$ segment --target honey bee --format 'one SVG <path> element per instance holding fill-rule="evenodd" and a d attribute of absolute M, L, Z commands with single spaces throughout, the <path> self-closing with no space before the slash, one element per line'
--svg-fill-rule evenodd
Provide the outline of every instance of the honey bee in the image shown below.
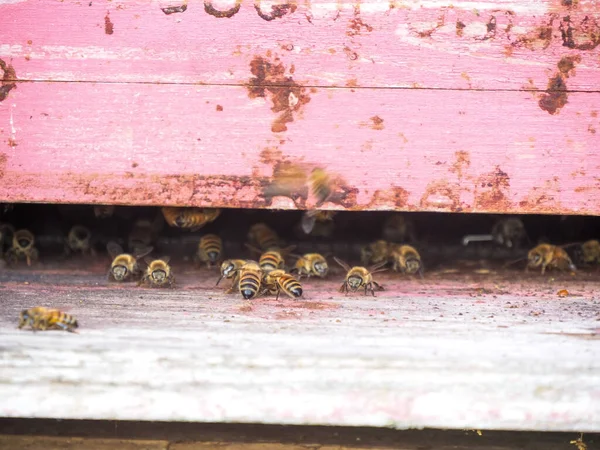
<path fill-rule="evenodd" d="M 141 252 L 133 254 L 125 254 L 121 246 L 112 241 L 107 244 L 107 251 L 113 260 L 108 273 L 108 279 L 120 282 L 129 281 L 139 276 L 142 272 L 138 263 L 138 259 L 150 253 L 153 248 L 149 247 Z"/>
<path fill-rule="evenodd" d="M 301 221 L 301 228 L 305 234 L 327 237 L 331 235 L 333 231 L 333 218 L 337 212 L 329 210 L 310 210 L 303 213 Z M 316 225 L 321 225 L 317 227 Z"/>
<path fill-rule="evenodd" d="M 283 268 L 285 263 L 284 259 L 280 251 L 276 250 L 271 250 L 263 253 L 260 257 L 259 261 L 259 265 L 262 271 L 266 273 L 279 269 Z"/>
<path fill-rule="evenodd" d="M 237 288 L 236 284 L 239 277 L 239 272 L 241 268 L 245 265 L 247 261 L 242 259 L 229 259 L 222 262 L 220 269 L 220 276 L 216 284 L 217 286 L 223 278 L 228 279 L 233 279 L 233 284 L 228 293 L 232 291 Z"/>
<path fill-rule="evenodd" d="M 408 219 L 403 214 L 395 213 L 384 222 L 382 229 L 382 238 L 390 242 L 400 243 L 409 242 L 415 242 L 416 240 L 414 226 L 413 222 Z"/>
<path fill-rule="evenodd" d="M 573 271 L 577 270 L 567 253 L 563 248 L 548 244 L 540 244 L 528 252 L 527 261 L 528 259 L 528 264 L 526 270 L 530 268 L 536 268 L 541 267 L 541 274 L 545 273 L 546 268 L 554 268 L 560 270 L 569 270 Z"/>
<path fill-rule="evenodd" d="M 315 253 L 301 255 L 295 263 L 294 268 L 290 271 L 297 273 L 299 277 L 305 276 L 309 278 L 312 275 L 323 278 L 327 275 L 329 268 L 326 259 L 321 254 Z"/>
<path fill-rule="evenodd" d="M 7 253 L 7 260 L 12 263 L 24 258 L 26 261 L 28 266 L 31 266 L 32 262 L 37 260 L 39 256 L 39 251 L 34 247 L 35 239 L 33 234 L 29 230 L 24 229 L 13 232 L 12 245 Z"/>
<path fill-rule="evenodd" d="M 413 274 L 418 273 L 423 278 L 423 266 L 420 255 L 414 247 L 407 245 L 392 245 L 390 248 L 390 258 L 392 262 L 394 271 L 399 271 L 405 274 Z"/>
<path fill-rule="evenodd" d="M 72 316 L 55 309 L 50 309 L 43 307 L 35 307 L 21 312 L 18 328 L 20 329 L 26 326 L 30 326 L 33 331 L 41 330 L 43 331 L 51 329 L 59 329 L 71 332 L 75 332 L 75 329 L 78 328 L 78 321 Z"/>
<path fill-rule="evenodd" d="M 309 181 L 310 189 L 312 194 L 316 199 L 316 204 L 319 205 L 325 202 L 330 196 L 332 192 L 332 183 L 330 178 L 326 171 L 320 168 L 315 168 L 311 173 L 309 177 Z"/>
<path fill-rule="evenodd" d="M 162 210 L 163 215 L 166 221 L 170 226 L 184 229 L 188 229 L 194 232 L 200 229 L 207 224 L 217 219 L 221 212 L 221 209 L 205 208 L 195 208 L 163 207 Z"/>
<path fill-rule="evenodd" d="M 587 264 L 596 264 L 600 263 L 600 242 L 597 240 L 589 240 L 585 242 L 581 245 L 583 255 L 582 256 L 583 262 Z"/>
<path fill-rule="evenodd" d="M 279 249 L 281 245 L 280 239 L 276 232 L 274 231 L 264 223 L 257 223 L 251 227 L 248 233 L 248 239 L 251 245 L 255 245 L 262 251 L 267 251 L 271 249 Z"/>
<path fill-rule="evenodd" d="M 222 241 L 220 237 L 214 234 L 209 234 L 202 236 L 199 242 L 197 251 L 196 258 L 199 262 L 205 262 L 209 268 L 216 264 L 220 257 L 222 252 Z"/>
<path fill-rule="evenodd" d="M 389 243 L 384 240 L 378 240 L 369 244 L 361 249 L 361 262 L 366 265 L 371 263 L 375 264 L 383 262 L 387 262 L 389 257 Z"/>
<path fill-rule="evenodd" d="M 496 222 L 493 227 L 491 233 L 494 241 L 499 244 L 509 248 L 519 247 L 527 238 L 526 230 L 523 221 L 516 217 L 508 217 L 510 218 L 503 219 Z"/>
<path fill-rule="evenodd" d="M 170 257 L 165 256 L 158 259 L 153 260 L 149 258 L 145 260 L 148 266 L 144 275 L 138 284 L 139 285 L 144 284 L 149 285 L 152 287 L 168 287 L 172 288 L 175 280 L 170 266 L 169 265 Z"/>
<path fill-rule="evenodd" d="M 78 225 L 74 225 L 71 229 L 68 234 L 66 241 L 65 253 L 76 252 L 80 252 L 83 254 L 88 254 L 95 255 L 95 251 L 91 244 L 91 239 L 92 235 L 90 230 L 84 226 Z"/>
<path fill-rule="evenodd" d="M 278 269 L 265 274 L 263 278 L 263 282 L 265 287 L 264 292 L 272 294 L 276 294 L 276 299 L 278 299 L 280 292 L 283 292 L 290 297 L 295 299 L 301 297 L 303 292 L 302 287 L 298 280 L 292 275 L 287 273 L 283 270 Z"/>
<path fill-rule="evenodd" d="M 113 214 L 115 209 L 115 205 L 95 205 L 93 208 L 95 217 L 99 219 L 103 219 L 110 218 Z"/>
<path fill-rule="evenodd" d="M 364 287 L 365 296 L 370 289 L 374 297 L 375 295 L 375 287 L 379 290 L 383 290 L 383 287 L 373 280 L 372 274 L 384 271 L 385 269 L 380 269 L 388 262 L 386 261 L 382 262 L 373 266 L 368 269 L 364 267 L 358 266 L 351 267 L 346 263 L 334 256 L 335 261 L 343 268 L 347 271 L 345 279 L 338 292 L 355 292 L 362 287 Z"/>
<path fill-rule="evenodd" d="M 136 220 L 128 236 L 128 248 L 131 253 L 138 253 L 143 251 L 152 245 L 158 237 L 164 223 L 161 216 L 159 214 L 154 220 L 144 219 L 140 219 Z"/>
<path fill-rule="evenodd" d="M 254 261 L 247 261 L 239 270 L 239 291 L 244 299 L 249 300 L 257 296 L 260 290 L 263 276 L 263 273 L 258 263 Z"/>

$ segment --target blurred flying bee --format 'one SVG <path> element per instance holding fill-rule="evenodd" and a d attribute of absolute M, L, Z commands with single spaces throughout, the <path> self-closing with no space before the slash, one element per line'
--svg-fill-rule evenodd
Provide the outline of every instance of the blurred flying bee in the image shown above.
<path fill-rule="evenodd" d="M 172 288 L 175 280 L 170 266 L 169 265 L 170 257 L 165 256 L 158 259 L 153 260 L 149 258 L 145 260 L 148 266 L 144 275 L 138 284 L 139 285 L 144 284 L 149 285 L 152 287 L 168 287 Z"/>
<path fill-rule="evenodd" d="M 161 215 L 157 215 L 154 220 L 144 219 L 140 219 L 136 220 L 128 236 L 128 248 L 131 253 L 139 253 L 143 251 L 154 244 L 164 224 L 163 220 Z"/>
<path fill-rule="evenodd" d="M 383 290 L 383 287 L 373 280 L 373 274 L 387 270 L 381 268 L 388 262 L 386 261 L 376 264 L 368 269 L 364 267 L 358 266 L 351 267 L 346 263 L 334 256 L 335 261 L 343 268 L 347 271 L 345 279 L 338 292 L 354 292 L 363 287 L 366 296 L 369 289 L 375 297 L 375 287 L 379 290 Z"/>
<path fill-rule="evenodd" d="M 281 240 L 275 231 L 274 231 L 264 223 L 257 223 L 250 227 L 248 234 L 248 239 L 251 245 L 255 245 L 262 251 L 267 251 L 271 249 L 279 249 L 281 245 Z"/>
<path fill-rule="evenodd" d="M 239 291 L 244 299 L 249 300 L 257 296 L 260 290 L 263 276 L 263 273 L 258 263 L 254 261 L 248 261 L 238 270 L 239 274 L 238 283 L 239 287 Z"/>
<path fill-rule="evenodd" d="M 298 280 L 292 275 L 287 273 L 283 270 L 274 270 L 265 274 L 263 278 L 264 290 L 262 291 L 271 294 L 276 294 L 276 299 L 278 299 L 280 292 L 283 292 L 290 297 L 295 299 L 301 297 L 303 292 L 302 287 Z"/>
<path fill-rule="evenodd" d="M 287 162 L 279 162 L 274 169 L 273 174 L 273 181 L 265 188 L 264 193 L 265 198 L 269 200 L 277 196 L 282 196 L 294 199 L 298 197 L 307 197 L 308 191 L 306 184 L 307 177 L 305 168 L 298 164 Z"/>
<path fill-rule="evenodd" d="M 149 247 L 141 252 L 133 254 L 125 254 L 121 246 L 112 241 L 107 244 L 107 251 L 113 260 L 108 273 L 108 279 L 120 282 L 129 281 L 141 275 L 142 271 L 138 263 L 138 259 L 145 256 L 151 252 L 153 248 Z"/>
<path fill-rule="evenodd" d="M 208 234 L 203 236 L 202 236 L 199 242 L 196 257 L 197 261 L 207 264 L 207 267 L 212 267 L 220 259 L 222 251 L 222 241 L 220 237 L 214 234 Z"/>
<path fill-rule="evenodd" d="M 567 249 L 566 248 L 577 246 L 577 249 L 574 253 L 574 259 L 579 263 L 586 264 L 596 264 L 600 263 L 600 241 L 596 240 L 589 240 L 582 243 L 581 242 L 562 245 L 559 247 Z"/>
<path fill-rule="evenodd" d="M 217 286 L 223 278 L 228 279 L 233 279 L 233 283 L 231 287 L 228 291 L 228 293 L 233 292 L 233 290 L 237 289 L 237 283 L 239 276 L 239 272 L 241 268 L 245 265 L 247 261 L 242 259 L 229 259 L 222 262 L 220 269 L 220 276 L 216 284 Z"/>
<path fill-rule="evenodd" d="M 93 208 L 95 217 L 101 219 L 105 219 L 110 217 L 114 214 L 115 206 L 113 205 L 95 205 Z"/>
<path fill-rule="evenodd" d="M 0 258 L 2 258 L 4 251 L 10 248 L 12 241 L 12 237 L 15 231 L 13 226 L 9 224 L 5 223 L 0 223 Z"/>
<path fill-rule="evenodd" d="M 95 251 L 92 245 L 92 235 L 90 230 L 86 227 L 79 225 L 75 225 L 70 230 L 67 236 L 65 244 L 65 253 L 78 252 L 85 254 L 95 255 Z"/>
<path fill-rule="evenodd" d="M 55 309 L 50 309 L 43 307 L 35 307 L 21 312 L 18 328 L 20 329 L 26 326 L 30 326 L 33 331 L 41 330 L 43 331 L 51 329 L 59 329 L 71 332 L 75 332 L 75 329 L 78 328 L 78 321 L 72 316 Z"/>
<path fill-rule="evenodd" d="M 414 242 L 416 241 L 414 226 L 413 222 L 404 215 L 399 213 L 395 213 L 384 222 L 382 229 L 382 236 L 384 240 L 395 243 Z"/>
<path fill-rule="evenodd" d="M 329 268 L 326 259 L 321 254 L 315 253 L 308 253 L 310 254 L 305 254 L 299 257 L 291 271 L 297 273 L 299 278 L 303 276 L 310 277 L 314 275 L 315 276 L 323 278 L 327 275 Z"/>
<path fill-rule="evenodd" d="M 418 273 L 423 278 L 423 266 L 420 255 L 414 247 L 407 245 L 391 245 L 389 255 L 393 265 L 392 267 L 394 271 L 399 271 L 405 274 L 413 274 Z"/>
<path fill-rule="evenodd" d="M 377 264 L 382 262 L 387 263 L 389 256 L 389 243 L 384 240 L 378 240 L 365 246 L 361 250 L 361 262 L 366 265 L 371 264 Z"/>
<path fill-rule="evenodd" d="M 32 262 L 37 260 L 39 256 L 39 252 L 35 247 L 35 239 L 33 234 L 28 230 L 22 229 L 13 233 L 12 244 L 11 248 L 7 251 L 7 261 L 13 263 L 21 259 L 25 259 L 28 266 L 31 266 Z"/>
<path fill-rule="evenodd" d="M 309 181 L 310 189 L 312 194 L 316 199 L 316 204 L 319 205 L 325 202 L 330 196 L 332 192 L 332 182 L 329 176 L 326 171 L 320 168 L 315 168 L 311 173 L 309 177 Z"/>
<path fill-rule="evenodd" d="M 576 269 L 569 256 L 563 248 L 554 245 L 546 244 L 540 244 L 528 252 L 527 260 L 528 264 L 526 270 L 530 268 L 536 268 L 541 267 L 541 274 L 545 273 L 546 268 L 552 269 L 576 271 Z"/>
<path fill-rule="evenodd" d="M 301 220 L 301 227 L 304 233 L 310 235 L 327 237 L 331 236 L 334 227 L 333 218 L 337 212 L 329 210 L 310 210 L 303 213 Z"/>
<path fill-rule="evenodd" d="M 221 212 L 221 209 L 207 208 L 198 208 L 194 207 L 190 208 L 170 207 L 163 207 L 162 210 L 163 215 L 166 221 L 170 226 L 184 229 L 188 229 L 194 232 L 200 229 L 207 224 L 217 219 Z"/>
<path fill-rule="evenodd" d="M 518 217 L 511 217 L 497 221 L 492 228 L 491 234 L 469 235 L 463 237 L 463 245 L 467 245 L 471 242 L 493 241 L 500 245 L 501 245 L 510 249 L 515 248 L 519 248 L 528 237 L 523 222 Z"/>

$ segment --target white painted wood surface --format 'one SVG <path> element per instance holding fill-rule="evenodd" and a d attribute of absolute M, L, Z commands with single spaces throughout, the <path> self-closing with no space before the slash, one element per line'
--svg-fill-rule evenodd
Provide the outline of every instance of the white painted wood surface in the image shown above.
<path fill-rule="evenodd" d="M 535 275 L 512 286 L 485 278 L 437 282 L 435 273 L 424 281 L 399 279 L 383 273 L 380 280 L 390 288 L 375 298 L 341 297 L 333 293 L 337 282 L 315 282 L 307 288 L 305 301 L 261 299 L 249 306 L 236 297 L 214 291 L 214 279 L 185 276 L 179 289 L 171 292 L 122 286 L 107 286 L 101 275 L 78 275 L 59 285 L 52 274 L 36 273 L 37 282 L 26 285 L 11 272 L 0 275 L 0 416 L 21 417 L 346 425 L 367 425 L 403 428 L 424 427 L 527 430 L 600 431 L 600 302 L 596 294 L 599 282 L 564 279 L 555 282 Z M 34 333 L 15 329 L 19 310 L 36 304 L 51 305 L 75 314 L 81 324 L 80 335 L 56 332 Z M 559 299 L 556 291 L 566 287 L 573 296 Z"/>

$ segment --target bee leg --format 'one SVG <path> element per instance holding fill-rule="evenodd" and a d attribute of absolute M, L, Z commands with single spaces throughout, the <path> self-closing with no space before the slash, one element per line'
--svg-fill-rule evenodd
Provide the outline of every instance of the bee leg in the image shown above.
<path fill-rule="evenodd" d="M 346 296 L 348 292 L 347 288 L 347 284 L 348 283 L 344 282 L 339 289 L 338 292 L 343 293 L 345 292 Z"/>
<path fill-rule="evenodd" d="M 279 298 L 280 292 L 280 288 L 278 286 L 276 294 L 276 302 Z"/>
<path fill-rule="evenodd" d="M 542 263 L 541 274 L 544 275 L 546 267 L 546 266 L 545 262 L 543 265 Z"/>
<path fill-rule="evenodd" d="M 385 290 L 383 286 L 382 286 L 378 283 L 374 281 L 372 283 L 376 286 L 378 290 L 382 291 Z"/>

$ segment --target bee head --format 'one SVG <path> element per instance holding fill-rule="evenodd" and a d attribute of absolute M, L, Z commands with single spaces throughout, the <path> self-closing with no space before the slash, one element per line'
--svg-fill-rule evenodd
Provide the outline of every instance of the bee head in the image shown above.
<path fill-rule="evenodd" d="M 419 260 L 415 258 L 411 258 L 406 261 L 406 266 L 408 274 L 409 273 L 415 273 L 419 271 L 421 265 Z"/>
<path fill-rule="evenodd" d="M 324 261 L 320 262 L 316 262 L 314 265 L 314 270 L 318 276 L 325 276 L 328 271 L 328 264 Z"/>
<path fill-rule="evenodd" d="M 535 267 L 539 266 L 542 262 L 542 255 L 538 252 L 531 252 L 528 258 L 529 266 L 534 267 Z"/>
<path fill-rule="evenodd" d="M 126 266 L 122 265 L 117 265 L 112 268 L 112 272 L 115 279 L 119 280 L 123 280 L 127 275 L 128 274 L 128 270 Z"/>
<path fill-rule="evenodd" d="M 219 253 L 217 252 L 208 252 L 207 255 L 211 263 L 216 263 L 218 259 L 219 255 Z"/>
<path fill-rule="evenodd" d="M 165 281 L 167 276 L 166 271 L 161 269 L 157 269 L 152 272 L 152 277 L 157 283 L 161 283 Z"/>
<path fill-rule="evenodd" d="M 352 276 L 348 278 L 347 282 L 351 290 L 354 291 L 361 287 L 363 283 L 363 281 L 362 277 L 356 276 Z"/>

